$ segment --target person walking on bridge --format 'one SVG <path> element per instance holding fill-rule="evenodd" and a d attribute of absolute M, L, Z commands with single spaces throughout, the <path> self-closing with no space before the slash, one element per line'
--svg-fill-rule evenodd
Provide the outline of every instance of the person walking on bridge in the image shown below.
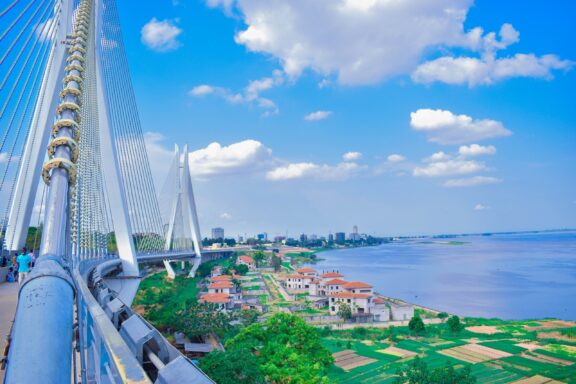
<path fill-rule="evenodd" d="M 23 280 L 27 277 L 32 259 L 28 253 L 26 248 L 23 248 L 22 253 L 17 257 L 18 269 L 18 279 L 19 285 L 21 285 Z"/>

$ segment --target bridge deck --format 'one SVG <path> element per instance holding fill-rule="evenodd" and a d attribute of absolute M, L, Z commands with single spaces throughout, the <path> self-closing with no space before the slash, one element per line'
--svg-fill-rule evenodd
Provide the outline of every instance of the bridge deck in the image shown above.
<path fill-rule="evenodd" d="M 12 322 L 15 314 L 19 287 L 17 283 L 0 282 L 0 355 L 3 355 L 6 339 L 10 331 Z M 4 381 L 5 370 L 0 370 L 0 382 Z"/>

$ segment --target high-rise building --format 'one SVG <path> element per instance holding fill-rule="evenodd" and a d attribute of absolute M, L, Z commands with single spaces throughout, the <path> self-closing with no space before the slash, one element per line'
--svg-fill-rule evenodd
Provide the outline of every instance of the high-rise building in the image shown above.
<path fill-rule="evenodd" d="M 334 236 L 331 232 L 328 236 L 328 242 L 333 242 L 334 240 Z"/>
<path fill-rule="evenodd" d="M 262 232 L 264 233 L 261 233 L 257 235 L 257 239 L 261 241 L 268 241 L 268 234 L 266 232 Z"/>
<path fill-rule="evenodd" d="M 212 228 L 211 232 L 212 234 L 212 239 L 224 239 L 224 229 L 219 227 L 215 227 L 217 228 Z"/>
<path fill-rule="evenodd" d="M 300 241 L 302 242 L 306 242 L 308 240 L 308 236 L 305 234 L 301 234 L 300 237 Z"/>
<path fill-rule="evenodd" d="M 335 235 L 335 242 L 338 243 L 344 243 L 345 241 L 345 233 L 343 232 L 336 232 Z"/>
<path fill-rule="evenodd" d="M 349 237 L 350 240 L 354 241 L 358 241 L 360 240 L 360 236 L 358 232 L 358 228 L 356 224 L 355 226 L 354 224 L 352 232 Z"/>

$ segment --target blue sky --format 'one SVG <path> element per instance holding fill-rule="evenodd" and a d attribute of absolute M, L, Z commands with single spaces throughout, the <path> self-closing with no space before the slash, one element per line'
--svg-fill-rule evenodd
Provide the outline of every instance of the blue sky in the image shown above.
<path fill-rule="evenodd" d="M 356 223 L 361 232 L 382 235 L 517 230 L 576 227 L 576 153 L 575 78 L 576 47 L 571 43 L 576 27 L 570 18 L 576 7 L 571 1 L 544 1 L 512 2 L 452 0 L 408 1 L 382 0 L 267 0 L 182 0 L 148 2 L 118 1 L 132 78 L 157 184 L 161 185 L 174 143 L 191 145 L 190 159 L 203 234 L 215 225 L 225 227 L 228 236 L 266 231 L 271 235 L 347 231 Z"/>

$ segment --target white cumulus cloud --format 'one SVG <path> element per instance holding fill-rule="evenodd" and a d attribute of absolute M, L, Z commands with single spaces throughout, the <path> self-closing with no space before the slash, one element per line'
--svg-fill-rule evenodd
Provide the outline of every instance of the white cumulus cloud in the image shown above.
<path fill-rule="evenodd" d="M 427 133 L 429 141 L 447 145 L 454 144 L 459 144 L 499 137 L 508 136 L 512 134 L 501 122 L 489 119 L 475 119 L 464 114 L 456 115 L 450 111 L 438 109 L 420 109 L 410 114 L 411 119 L 410 123 L 413 129 Z"/>
<path fill-rule="evenodd" d="M 216 142 L 210 144 L 204 148 L 189 151 L 189 163 L 191 175 L 198 178 L 207 178 L 212 176 L 261 172 L 271 167 L 275 161 L 272 156 L 272 151 L 259 141 L 248 139 L 224 146 Z M 144 138 L 152 170 L 157 186 L 163 185 L 168 167 L 172 160 L 174 152 L 164 146 L 165 137 L 158 133 L 152 132 L 146 132 Z"/>
<path fill-rule="evenodd" d="M 519 32 L 509 24 L 503 24 L 499 32 L 485 32 L 480 26 L 465 31 L 464 24 L 473 0 L 317 0 L 313 1 L 259 0 L 205 0 L 209 7 L 223 7 L 227 14 L 242 19 L 246 27 L 235 34 L 235 41 L 251 51 L 264 53 L 277 59 L 285 72 L 294 79 L 307 69 L 326 77 L 333 77 L 339 84 L 374 84 L 398 75 L 411 74 L 414 82 L 427 83 L 441 81 L 451 84 L 489 84 L 508 78 L 522 76 L 551 78 L 553 70 L 570 68 L 571 63 L 554 55 L 537 56 L 531 53 L 523 53 L 500 59 L 496 58 L 496 53 L 519 41 Z M 421 64 L 424 54 L 444 53 L 453 47 L 462 52 L 480 53 L 480 57 L 442 57 Z"/>
<path fill-rule="evenodd" d="M 493 177 L 485 176 L 475 176 L 468 178 L 452 179 L 448 180 L 444 183 L 444 187 L 452 188 L 459 187 L 472 187 L 476 186 L 494 184 L 499 183 L 503 180 Z"/>
<path fill-rule="evenodd" d="M 387 157 L 387 161 L 390 162 L 395 163 L 403 161 L 407 159 L 403 156 L 398 154 L 392 154 Z"/>
<path fill-rule="evenodd" d="M 483 146 L 478 144 L 472 144 L 468 146 L 460 146 L 458 152 L 461 156 L 468 157 L 473 156 L 488 155 L 492 155 L 496 153 L 496 147 L 491 145 L 487 146 Z"/>
<path fill-rule="evenodd" d="M 318 111 L 312 112 L 308 114 L 304 117 L 304 120 L 309 121 L 316 121 L 323 120 L 329 117 L 332 113 L 333 112 L 329 111 L 320 110 Z"/>
<path fill-rule="evenodd" d="M 338 82 L 344 84 L 372 84 L 398 74 L 410 73 L 417 64 L 425 50 L 442 45 L 457 45 L 468 44 L 469 39 L 463 29 L 466 14 L 471 4 L 471 0 L 430 0 L 426 1 L 350 0 L 289 1 L 279 0 L 261 1 L 257 0 L 243 0 L 235 2 L 236 9 L 246 25 L 245 29 L 238 32 L 235 37 L 236 42 L 246 46 L 249 50 L 269 54 L 279 59 L 284 71 L 292 77 L 298 76 L 306 69 L 311 69 L 323 75 L 335 74 Z M 232 6 L 231 0 L 206 0 L 210 6 L 221 6 L 229 11 Z"/>
<path fill-rule="evenodd" d="M 343 162 L 333 166 L 324 164 L 317 164 L 309 162 L 303 162 L 299 163 L 292 163 L 278 167 L 266 173 L 267 180 L 276 181 L 298 179 L 309 178 L 307 179 L 328 180 L 344 180 L 361 170 L 362 167 L 356 163 L 350 162 Z"/>
<path fill-rule="evenodd" d="M 141 32 L 141 42 L 153 50 L 160 52 L 164 52 L 177 49 L 180 45 L 177 38 L 183 31 L 175 25 L 173 21 L 169 20 L 157 20 L 156 18 L 152 18 L 149 22 L 142 27 Z"/>
<path fill-rule="evenodd" d="M 452 156 L 442 151 L 440 151 L 434 153 L 428 157 L 424 159 L 424 162 L 435 162 L 444 161 L 448 160 L 452 158 Z"/>
<path fill-rule="evenodd" d="M 482 204 L 479 203 L 474 206 L 474 210 L 479 210 L 477 211 L 483 210 L 487 210 L 491 208 L 492 207 Z"/>
<path fill-rule="evenodd" d="M 556 55 L 550 54 L 539 56 L 532 54 L 518 53 L 510 57 L 497 58 L 497 52 L 519 41 L 519 33 L 511 24 L 505 24 L 500 28 L 499 39 L 493 31 L 480 38 L 482 32 L 480 29 L 477 45 L 481 53 L 480 57 L 459 56 L 459 57 L 446 56 L 423 63 L 411 74 L 414 82 L 429 84 L 435 82 L 441 82 L 454 85 L 467 84 L 471 87 L 479 85 L 489 85 L 512 77 L 527 77 L 549 79 L 553 78 L 552 70 L 570 70 L 574 63 L 568 60 L 562 60 Z"/>
<path fill-rule="evenodd" d="M 220 218 L 227 220 L 228 220 L 232 219 L 232 215 L 228 213 L 225 212 L 225 213 L 220 214 Z"/>
<path fill-rule="evenodd" d="M 486 165 L 481 162 L 470 160 L 462 160 L 457 159 L 451 160 L 430 163 L 424 166 L 413 168 L 413 176 L 433 177 L 437 177 L 468 174 L 486 170 Z"/>
<path fill-rule="evenodd" d="M 260 95 L 263 92 L 275 87 L 279 86 L 284 83 L 284 74 L 280 71 L 275 69 L 271 77 L 266 77 L 259 79 L 249 81 L 248 85 L 240 92 L 233 92 L 228 89 L 207 84 L 202 84 L 194 87 L 188 92 L 188 96 L 201 97 L 209 95 L 215 95 L 220 97 L 232 104 L 248 104 L 255 105 L 266 110 L 263 116 L 270 116 L 279 112 L 277 105 L 271 100 Z"/>
<path fill-rule="evenodd" d="M 189 162 L 191 173 L 198 176 L 205 176 L 223 174 L 250 172 L 258 169 L 267 162 L 271 161 L 272 151 L 260 142 L 255 140 L 244 140 L 227 146 L 223 146 L 217 142 L 211 143 L 205 148 L 194 151 L 189 154 Z"/>
<path fill-rule="evenodd" d="M 201 84 L 203 85 L 196 86 L 189 91 L 189 95 L 194 96 L 202 96 L 212 94 L 219 92 L 220 92 L 219 88 L 211 86 L 206 84 Z"/>
<path fill-rule="evenodd" d="M 360 152 L 350 151 L 352 152 L 348 152 L 344 153 L 342 157 L 344 161 L 348 161 L 346 162 L 352 161 L 356 161 L 362 158 L 362 153 Z"/>

